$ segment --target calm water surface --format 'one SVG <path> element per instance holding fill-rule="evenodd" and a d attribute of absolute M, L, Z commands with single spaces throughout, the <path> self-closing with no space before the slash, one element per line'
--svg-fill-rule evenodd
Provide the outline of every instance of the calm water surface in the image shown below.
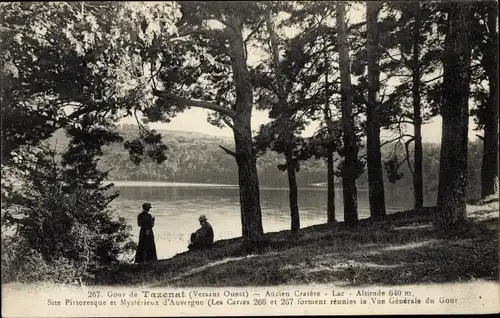
<path fill-rule="evenodd" d="M 156 217 L 155 228 L 155 236 L 158 258 L 162 259 L 171 257 L 178 253 L 186 251 L 190 234 L 196 230 L 199 226 L 197 219 L 200 214 L 205 214 L 214 229 L 215 240 L 237 237 L 241 236 L 241 224 L 238 186 L 229 185 L 176 183 L 142 182 L 114 182 L 116 188 L 121 194 L 112 204 L 118 215 L 123 216 L 132 227 L 135 241 L 137 242 L 139 230 L 136 222 L 137 214 L 141 212 L 141 206 L 143 202 L 148 201 L 152 203 L 151 214 Z M 264 232 L 270 232 L 290 229 L 290 221 L 287 189 L 262 187 L 260 193 Z M 326 208 L 327 202 L 326 189 L 318 187 L 298 188 L 301 227 L 305 227 L 326 222 Z M 391 193 L 386 194 L 387 213 L 399 211 L 411 208 L 412 202 L 408 200 L 402 200 L 396 196 L 391 199 Z M 358 194 L 358 212 L 361 219 L 369 216 L 368 203 L 368 192 L 361 190 Z M 339 188 L 336 192 L 336 202 L 337 220 L 343 220 L 342 192 Z"/>

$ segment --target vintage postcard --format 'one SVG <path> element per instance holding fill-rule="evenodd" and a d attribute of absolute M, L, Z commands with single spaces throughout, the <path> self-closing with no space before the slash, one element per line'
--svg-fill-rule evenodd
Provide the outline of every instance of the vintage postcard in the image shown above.
<path fill-rule="evenodd" d="M 500 309 L 498 226 L 498 7 L 496 1 L 173 1 L 157 2 L 1 2 L 1 212 L 2 317 L 95 317 L 174 316 L 498 313 Z"/>

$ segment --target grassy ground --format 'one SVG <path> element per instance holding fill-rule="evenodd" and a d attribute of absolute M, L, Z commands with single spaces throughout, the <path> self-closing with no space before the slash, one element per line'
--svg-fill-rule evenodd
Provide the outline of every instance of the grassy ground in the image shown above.
<path fill-rule="evenodd" d="M 317 225 L 302 229 L 296 237 L 292 236 L 289 231 L 284 231 L 265 234 L 271 245 L 261 254 L 247 254 L 241 248 L 241 238 L 215 242 L 215 247 L 207 251 L 186 252 L 150 265 L 121 264 L 98 273 L 92 284 L 102 285 L 135 285 L 155 287 L 166 286 L 268 286 L 272 285 L 326 283 L 339 286 L 390 285 L 423 283 L 462 282 L 479 279 L 499 280 L 498 237 L 498 201 L 468 206 L 469 227 L 457 236 L 437 234 L 432 225 L 434 209 L 428 208 L 420 212 L 408 211 L 390 215 L 387 220 L 378 222 L 363 219 L 355 229 L 346 228 L 342 223 Z"/>

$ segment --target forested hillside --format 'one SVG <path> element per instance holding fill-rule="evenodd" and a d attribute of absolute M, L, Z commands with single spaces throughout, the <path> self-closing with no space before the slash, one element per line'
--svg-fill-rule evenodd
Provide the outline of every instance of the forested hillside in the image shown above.
<path fill-rule="evenodd" d="M 110 171 L 109 179 L 116 181 L 160 181 L 237 184 L 237 168 L 234 158 L 221 149 L 220 145 L 232 150 L 233 146 L 232 138 L 212 136 L 193 132 L 163 130 L 162 135 L 169 148 L 167 154 L 168 159 L 164 163 L 159 164 L 151 160 L 147 160 L 136 166 L 129 158 L 129 154 L 120 143 L 106 148 L 99 164 L 102 169 Z M 276 165 L 283 164 L 283 156 L 269 150 L 257 160 L 260 182 L 263 186 L 272 187 L 287 187 L 286 173 L 279 170 Z M 424 189 L 426 200 L 434 201 L 438 182 L 439 160 L 440 149 L 438 144 L 425 143 L 423 147 Z M 309 159 L 301 164 L 300 170 L 297 175 L 298 184 L 302 186 L 316 185 L 323 186 L 326 181 L 326 163 L 322 160 Z M 478 142 L 471 142 L 469 148 L 469 198 L 477 198 L 480 193 L 480 177 L 482 144 Z M 399 170 L 403 177 L 393 184 L 389 182 L 385 173 L 385 182 L 389 191 L 396 191 L 410 195 L 412 187 L 412 175 L 406 163 L 402 163 Z M 51 140 L 53 146 L 57 138 L 57 149 L 62 150 L 67 143 L 67 139 L 62 131 L 58 131 Z M 120 129 L 129 140 L 137 136 L 137 125 L 122 125 Z M 367 176 L 366 171 L 356 182 L 361 190 L 367 187 Z M 383 158 L 388 159 L 393 152 L 393 147 L 389 144 L 382 148 Z M 398 154 L 400 162 L 405 154 Z M 336 182 L 340 183 L 341 179 L 337 177 Z"/>

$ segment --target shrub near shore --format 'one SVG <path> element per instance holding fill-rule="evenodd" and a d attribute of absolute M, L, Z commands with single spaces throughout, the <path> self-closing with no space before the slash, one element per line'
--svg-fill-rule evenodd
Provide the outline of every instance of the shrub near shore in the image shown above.
<path fill-rule="evenodd" d="M 47 147 L 35 156 L 34 164 L 27 165 L 27 173 L 23 180 L 22 186 L 7 192 L 2 188 L 2 226 L 2 283 L 16 281 L 29 283 L 38 282 L 72 283 L 76 281 L 83 282 L 91 278 L 93 269 L 97 269 L 104 265 L 118 260 L 119 255 L 135 249 L 135 244 L 131 239 L 131 227 L 127 225 L 124 218 L 117 217 L 108 205 L 118 194 L 106 194 L 110 186 L 102 186 L 103 173 L 90 170 L 88 175 L 74 173 L 78 164 L 61 165 L 54 159 L 55 153 Z M 4 233 L 5 228 L 11 231 L 10 235 Z M 72 173 L 79 177 L 71 177 Z"/>

